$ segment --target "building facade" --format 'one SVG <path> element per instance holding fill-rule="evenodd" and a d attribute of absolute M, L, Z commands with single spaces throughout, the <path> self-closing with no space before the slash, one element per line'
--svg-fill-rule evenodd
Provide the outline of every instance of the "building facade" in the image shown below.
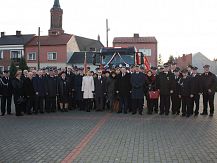
<path fill-rule="evenodd" d="M 149 62 L 151 66 L 157 66 L 157 52 L 158 54 L 157 47 L 157 41 L 155 37 L 140 37 L 139 34 L 134 34 L 134 36 L 132 37 L 115 37 L 113 40 L 113 46 L 116 47 L 135 47 L 139 52 L 143 52 L 144 55 L 147 56 Z"/>
<path fill-rule="evenodd" d="M 25 48 L 28 43 L 29 42 L 33 39 L 34 35 L 35 34 L 24 35 L 20 32 L 22 31 L 16 31 L 16 35 L 5 35 L 5 33 L 3 32 L 1 32 L 0 45 L 0 72 L 4 71 L 5 70 L 9 70 L 12 61 L 14 62 L 16 66 L 18 66 L 20 61 L 21 57 L 24 57 L 25 53 Z"/>

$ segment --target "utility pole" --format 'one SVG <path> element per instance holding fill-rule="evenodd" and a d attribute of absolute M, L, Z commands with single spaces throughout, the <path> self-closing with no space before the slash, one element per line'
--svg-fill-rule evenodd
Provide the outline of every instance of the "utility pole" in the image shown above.
<path fill-rule="evenodd" d="M 108 33 L 110 30 L 108 26 L 108 19 L 106 19 L 106 44 L 108 48 Z"/>
<path fill-rule="evenodd" d="M 37 41 L 38 45 L 38 56 L 37 54 L 38 58 L 38 71 L 40 68 L 40 27 L 38 27 L 38 43 Z"/>

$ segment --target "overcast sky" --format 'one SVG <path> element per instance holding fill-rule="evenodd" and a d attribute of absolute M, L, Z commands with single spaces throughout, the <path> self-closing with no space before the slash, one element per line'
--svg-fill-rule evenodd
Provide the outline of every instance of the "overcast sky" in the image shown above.
<path fill-rule="evenodd" d="M 111 30 L 109 33 L 109 45 L 112 46 L 112 41 L 114 37 L 129 37 L 133 36 L 133 33 L 138 33 L 142 36 L 155 36 L 158 41 L 158 53 L 162 54 L 164 62 L 168 59 L 169 55 L 178 56 L 191 53 L 201 52 L 210 59 L 217 58 L 217 0 L 59 0 L 61 7 L 64 11 L 63 18 L 63 28 L 67 34 L 68 33 L 89 38 L 97 39 L 98 33 L 101 37 L 101 41 L 106 46 L 106 31 L 105 26 L 106 18 L 109 18 L 109 26 Z M 15 30 L 21 30 L 23 34 L 37 34 L 37 28 L 41 26 L 42 35 L 46 35 L 50 26 L 50 10 L 55 0 L 1 0 L 0 19 L 0 31 L 4 31 L 7 34 L 15 34 Z"/>

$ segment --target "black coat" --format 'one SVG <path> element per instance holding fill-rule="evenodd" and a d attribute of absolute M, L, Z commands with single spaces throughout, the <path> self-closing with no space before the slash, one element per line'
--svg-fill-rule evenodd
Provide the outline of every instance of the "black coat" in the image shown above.
<path fill-rule="evenodd" d="M 1 87 L 1 92 L 2 96 L 12 96 L 13 90 L 12 82 L 11 78 L 5 79 L 7 78 L 3 77 L 0 79 Z"/>
<path fill-rule="evenodd" d="M 116 77 L 113 78 L 112 76 L 109 76 L 106 81 L 106 92 L 108 95 L 109 96 L 115 95 L 116 91 L 117 81 Z"/>
<path fill-rule="evenodd" d="M 38 96 L 45 96 L 46 94 L 46 77 L 39 77 L 37 76 L 32 79 L 33 80 L 33 84 L 35 92 L 38 93 Z"/>
<path fill-rule="evenodd" d="M 18 104 L 18 99 L 19 101 L 20 97 L 24 97 L 24 93 L 23 80 L 20 79 L 20 80 L 16 78 L 12 81 L 13 90 L 14 94 L 14 103 L 17 104 Z"/>
<path fill-rule="evenodd" d="M 24 95 L 27 97 L 31 97 L 35 95 L 35 91 L 33 85 L 33 81 L 28 78 L 25 78 L 23 88 L 24 86 Z"/>
<path fill-rule="evenodd" d="M 128 96 L 130 93 L 132 87 L 131 84 L 131 74 L 127 73 L 125 74 L 127 75 L 123 76 L 121 74 L 117 76 L 117 84 L 116 91 L 118 91 L 120 96 Z"/>
<path fill-rule="evenodd" d="M 68 98 L 70 93 L 70 84 L 68 80 L 67 79 L 66 77 L 65 80 L 61 78 L 58 80 L 57 91 L 58 89 L 58 95 L 62 98 Z"/>
<path fill-rule="evenodd" d="M 213 73 L 209 72 L 207 76 L 204 72 L 201 76 L 201 87 L 203 94 L 208 94 L 213 95 L 215 94 L 216 84 L 217 86 L 217 81 L 216 77 Z M 209 88 L 211 91 L 211 93 L 208 93 Z"/>
<path fill-rule="evenodd" d="M 174 74 L 170 73 L 172 72 L 168 72 L 168 74 L 167 74 L 163 72 L 159 73 L 157 80 L 157 88 L 160 90 L 160 94 L 163 95 L 170 95 L 170 91 L 173 90 L 174 90 L 175 86 L 175 79 Z"/>
<path fill-rule="evenodd" d="M 95 93 L 95 97 L 103 97 L 105 95 L 106 91 L 106 79 L 103 77 L 100 78 L 102 79 L 98 79 L 98 77 L 95 77 L 94 80 Z"/>
<path fill-rule="evenodd" d="M 45 86 L 46 90 L 46 95 L 50 97 L 55 97 L 57 94 L 57 86 L 58 78 L 56 77 L 52 77 L 48 76 L 46 79 L 46 88 Z"/>
<path fill-rule="evenodd" d="M 180 86 L 179 95 L 184 96 L 188 96 L 189 98 L 192 91 L 190 90 L 192 89 L 191 85 L 192 87 L 191 82 L 191 77 L 189 76 L 185 78 L 181 78 L 180 82 Z"/>
<path fill-rule="evenodd" d="M 144 98 L 145 90 L 145 83 L 146 77 L 145 79 L 145 74 L 144 74 L 140 72 L 141 73 L 133 73 L 131 76 L 131 80 L 132 92 L 131 96 L 132 94 L 132 99 L 142 99 Z"/>
<path fill-rule="evenodd" d="M 74 99 L 77 100 L 82 100 L 83 98 L 83 92 L 81 91 L 82 85 L 82 80 L 83 76 L 79 75 L 75 75 L 74 77 L 74 81 L 73 85 L 74 83 L 73 89 L 74 87 L 74 93 L 73 91 L 74 97 Z"/>
<path fill-rule="evenodd" d="M 191 94 L 195 95 L 199 95 L 197 94 L 202 93 L 201 82 L 201 76 L 198 74 L 195 75 L 197 76 L 193 76 L 192 74 L 191 79 Z"/>

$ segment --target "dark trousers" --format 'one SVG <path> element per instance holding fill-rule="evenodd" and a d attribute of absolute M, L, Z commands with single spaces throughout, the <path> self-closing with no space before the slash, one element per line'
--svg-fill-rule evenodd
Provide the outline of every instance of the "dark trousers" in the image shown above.
<path fill-rule="evenodd" d="M 47 99 L 47 103 L 46 112 L 56 112 L 56 96 L 48 96 Z"/>
<path fill-rule="evenodd" d="M 128 96 L 120 96 L 120 104 L 119 102 L 120 107 L 118 108 L 120 108 L 119 112 L 127 113 L 128 105 Z"/>
<path fill-rule="evenodd" d="M 170 96 L 168 95 L 160 95 L 160 114 L 165 114 L 163 113 L 168 114 L 169 114 L 170 104 Z"/>
<path fill-rule="evenodd" d="M 195 105 L 195 109 L 194 113 L 197 114 L 199 113 L 199 107 L 200 95 L 196 94 L 198 95 L 194 95 L 194 97 L 192 99 L 193 103 L 192 101 L 192 110 L 194 110 L 194 103 Z"/>
<path fill-rule="evenodd" d="M 203 113 L 207 113 L 208 111 L 207 112 L 208 106 L 208 102 L 209 104 L 210 110 L 210 114 L 213 114 L 214 112 L 214 95 L 204 94 L 203 95 Z"/>
<path fill-rule="evenodd" d="M 7 105 L 7 114 L 10 114 L 11 112 L 11 106 L 12 96 L 2 96 L 1 99 L 1 113 L 4 115 L 6 111 L 6 103 Z"/>
<path fill-rule="evenodd" d="M 28 114 L 32 113 L 32 109 L 34 105 L 34 96 L 29 96 L 31 97 L 27 97 L 26 100 L 26 113 Z"/>
<path fill-rule="evenodd" d="M 153 108 L 156 113 L 158 112 L 158 106 L 159 108 L 158 103 L 158 99 L 153 99 L 152 103 L 153 101 Z"/>
<path fill-rule="evenodd" d="M 178 113 L 180 113 L 181 103 L 181 98 L 179 98 L 177 94 L 173 94 L 171 97 L 172 105 L 172 112 L 173 114 Z"/>
<path fill-rule="evenodd" d="M 43 96 L 36 96 L 35 99 L 36 99 L 35 104 L 36 105 L 35 108 L 35 110 L 36 108 L 35 113 L 41 112 L 42 114 L 44 111 L 44 107 L 45 97 Z"/>
<path fill-rule="evenodd" d="M 147 97 L 146 99 L 147 101 L 147 105 L 148 113 L 152 113 L 153 111 L 154 104 L 154 100 Z"/>
<path fill-rule="evenodd" d="M 144 99 L 132 99 L 132 105 L 133 113 L 137 113 L 137 109 L 140 114 L 142 114 L 143 109 Z"/>
<path fill-rule="evenodd" d="M 19 100 L 20 96 L 14 96 L 14 97 L 15 111 L 17 116 L 22 115 L 22 110 L 23 112 L 22 108 L 23 110 L 23 103 L 18 103 L 18 98 Z"/>
<path fill-rule="evenodd" d="M 95 99 L 96 109 L 96 111 L 102 111 L 103 110 L 104 102 L 104 97 L 102 97 L 98 96 L 98 98 L 96 95 Z"/>
<path fill-rule="evenodd" d="M 85 105 L 84 106 L 86 111 L 90 112 L 93 106 L 93 102 L 92 99 L 84 99 L 84 103 Z"/>
<path fill-rule="evenodd" d="M 187 96 L 182 96 L 182 114 L 185 115 L 190 115 L 191 113 L 191 98 Z"/>

